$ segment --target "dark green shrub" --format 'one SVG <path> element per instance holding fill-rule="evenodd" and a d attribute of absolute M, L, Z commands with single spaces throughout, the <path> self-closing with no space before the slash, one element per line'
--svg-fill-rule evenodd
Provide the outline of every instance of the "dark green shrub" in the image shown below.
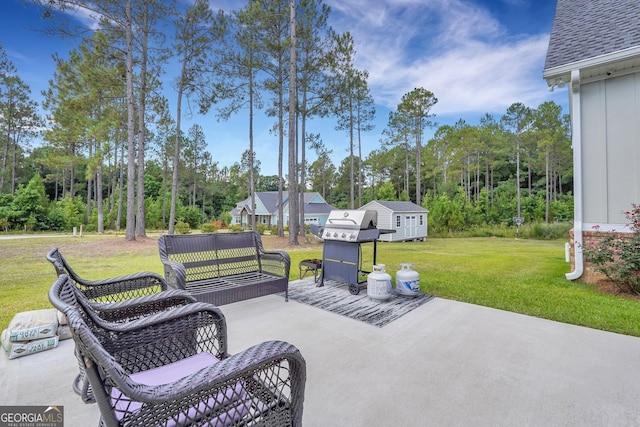
<path fill-rule="evenodd" d="M 177 217 L 178 221 L 184 222 L 188 223 L 191 228 L 197 228 L 203 221 L 203 216 L 201 210 L 197 207 L 189 206 L 187 207 L 179 207 L 177 210 Z"/>

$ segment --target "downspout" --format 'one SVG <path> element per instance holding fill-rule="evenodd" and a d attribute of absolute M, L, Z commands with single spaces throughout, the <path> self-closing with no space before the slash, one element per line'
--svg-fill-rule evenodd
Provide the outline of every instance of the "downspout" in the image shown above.
<path fill-rule="evenodd" d="M 571 113 L 572 131 L 573 160 L 574 170 L 574 245 L 575 267 L 573 271 L 565 275 L 568 280 L 575 280 L 582 276 L 584 269 L 584 263 L 582 247 L 583 241 L 583 209 L 582 166 L 581 111 L 580 84 L 580 69 L 571 71 L 571 80 L 569 89 Z"/>

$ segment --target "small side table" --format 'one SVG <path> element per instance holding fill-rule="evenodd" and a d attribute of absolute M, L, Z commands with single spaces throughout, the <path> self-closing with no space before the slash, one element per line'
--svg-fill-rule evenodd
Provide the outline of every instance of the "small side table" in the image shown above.
<path fill-rule="evenodd" d="M 299 262 L 300 279 L 304 278 L 307 272 L 312 271 L 314 275 L 314 283 L 317 283 L 318 270 L 322 268 L 322 259 L 305 259 Z"/>

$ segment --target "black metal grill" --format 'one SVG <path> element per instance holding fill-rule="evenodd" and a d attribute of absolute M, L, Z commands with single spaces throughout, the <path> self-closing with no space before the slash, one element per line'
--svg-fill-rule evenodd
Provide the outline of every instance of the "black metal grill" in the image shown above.
<path fill-rule="evenodd" d="M 335 210 L 330 213 L 325 227 L 312 226 L 311 232 L 324 240 L 321 276 L 317 286 L 323 286 L 325 279 L 347 284 L 351 294 L 357 295 L 366 284 L 366 275 L 371 271 L 364 271 L 362 267 L 362 243 L 373 243 L 373 264 L 376 264 L 377 248 L 377 238 L 382 234 L 396 232 L 392 230 L 384 230 L 376 228 L 377 222 L 377 211 L 371 210 Z"/>

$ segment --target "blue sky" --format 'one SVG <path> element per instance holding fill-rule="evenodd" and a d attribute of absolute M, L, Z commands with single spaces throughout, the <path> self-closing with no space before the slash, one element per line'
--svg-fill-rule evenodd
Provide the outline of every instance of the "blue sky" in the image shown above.
<path fill-rule="evenodd" d="M 533 108 L 546 101 L 555 101 L 568 113 L 566 88 L 550 92 L 541 77 L 556 3 L 552 0 L 324 0 L 332 9 L 330 24 L 338 32 L 351 31 L 356 44 L 356 66 L 369 71 L 369 85 L 376 104 L 377 117 L 374 130 L 363 135 L 363 156 L 380 147 L 380 136 L 386 125 L 389 112 L 395 108 L 404 94 L 418 86 L 432 91 L 439 100 L 433 109 L 437 124 L 452 124 L 461 118 L 474 125 L 487 112 L 499 118 L 513 102 L 521 102 Z M 52 54 L 57 53 L 64 58 L 76 42 L 48 37 L 33 30 L 40 27 L 40 17 L 34 7 L 27 8 L 17 0 L 2 0 L 0 19 L 0 41 L 24 81 L 31 86 L 33 99 L 41 101 L 41 91 L 46 89 L 55 69 Z M 227 122 L 218 122 L 212 112 L 204 117 L 195 113 L 185 119 L 184 130 L 196 122 L 204 128 L 213 158 L 222 167 L 238 162 L 243 151 L 248 149 L 247 118 L 245 114 L 236 115 Z M 274 119 L 262 117 L 257 120 L 255 132 L 255 152 L 261 163 L 261 174 L 277 174 L 277 137 L 269 132 Z M 347 156 L 348 138 L 347 133 L 335 131 L 333 120 L 314 120 L 308 126 L 308 132 L 320 133 L 326 146 L 332 150 L 335 166 Z M 244 0 L 212 0 L 212 7 L 229 12 L 247 4 Z M 165 95 L 175 104 L 175 93 L 168 83 Z M 433 129 L 427 131 L 427 138 L 433 134 Z M 309 153 L 309 158 L 314 161 L 314 153 Z M 164 75 L 168 82 L 173 76 Z"/>

